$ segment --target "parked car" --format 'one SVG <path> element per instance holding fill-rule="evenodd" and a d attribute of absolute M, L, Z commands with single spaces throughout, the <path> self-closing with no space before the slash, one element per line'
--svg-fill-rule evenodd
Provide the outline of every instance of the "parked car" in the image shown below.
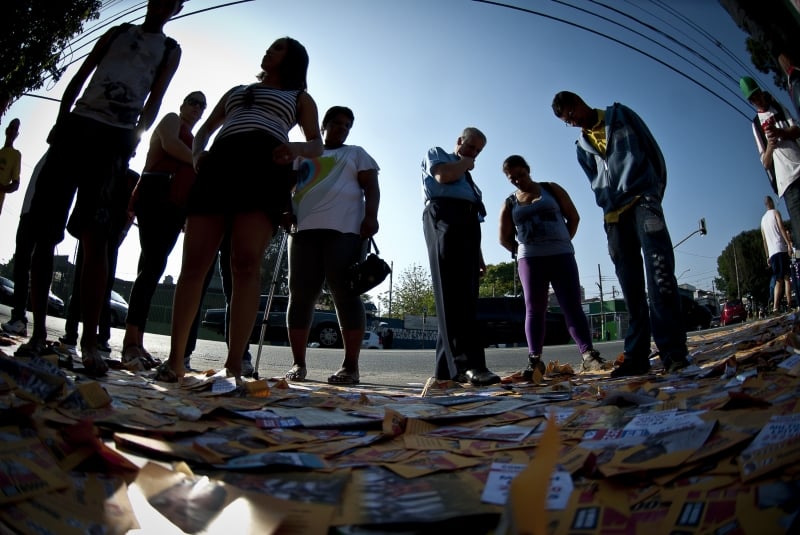
<path fill-rule="evenodd" d="M 4 277 L 0 277 L 0 303 L 9 306 L 13 306 L 14 282 L 9 279 Z"/>
<path fill-rule="evenodd" d="M 503 344 L 527 344 L 524 327 L 526 312 L 524 301 L 522 297 L 490 297 L 492 298 L 478 298 L 477 316 L 478 328 L 485 347 Z M 569 343 L 571 338 L 566 326 L 563 314 L 549 311 L 546 314 L 546 322 L 545 345 L 557 345 Z"/>
<path fill-rule="evenodd" d="M 13 297 L 15 285 L 13 280 L 4 277 L 0 277 L 0 303 L 9 306 L 13 306 Z M 64 301 L 50 290 L 48 296 L 48 307 L 47 314 L 52 316 L 63 317 L 65 313 L 65 306 Z M 27 304 L 28 308 L 30 309 L 30 303 Z"/>
<path fill-rule="evenodd" d="M 324 348 L 342 347 L 342 338 L 336 314 L 331 312 L 315 310 L 313 316 L 309 339 L 309 343 L 317 343 Z M 288 307 L 288 295 L 273 296 L 272 305 L 264 338 L 265 341 L 281 344 L 288 342 L 288 332 L 286 324 L 286 311 Z M 225 309 L 221 308 L 207 309 L 202 322 L 202 326 L 221 334 L 225 333 Z M 261 331 L 265 308 L 268 296 L 262 294 L 257 317 L 249 340 L 254 343 L 258 343 Z"/>
<path fill-rule="evenodd" d="M 128 303 L 120 294 L 112 290 L 111 293 L 109 302 L 110 308 L 110 325 L 113 327 L 124 327 L 126 323 L 128 311 Z"/>
<path fill-rule="evenodd" d="M 361 347 L 365 349 L 383 349 L 383 345 L 381 337 L 378 333 L 371 331 L 366 331 L 363 338 Z"/>
<path fill-rule="evenodd" d="M 64 301 L 50 290 L 48 296 L 48 310 L 47 312 L 49 316 L 64 317 L 65 315 L 65 305 Z"/>
<path fill-rule="evenodd" d="M 741 299 L 730 299 L 723 306 L 720 318 L 720 323 L 722 326 L 729 325 L 733 323 L 743 322 L 746 320 L 747 314 L 745 307 Z"/>
<path fill-rule="evenodd" d="M 698 303 L 692 298 L 681 294 L 681 304 L 684 320 L 684 326 L 687 332 L 704 329 L 708 329 L 711 325 L 712 315 L 708 308 Z"/>

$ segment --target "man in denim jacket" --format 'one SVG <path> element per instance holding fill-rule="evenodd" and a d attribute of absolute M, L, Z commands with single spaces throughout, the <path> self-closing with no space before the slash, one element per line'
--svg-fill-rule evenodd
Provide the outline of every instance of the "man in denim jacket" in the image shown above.
<path fill-rule="evenodd" d="M 642 119 L 626 106 L 616 103 L 604 110 L 591 108 L 576 94 L 563 90 L 555 95 L 552 105 L 555 115 L 571 126 L 581 128 L 582 132 L 576 143 L 578 162 L 588 177 L 598 205 L 603 209 L 605 229 L 610 253 L 629 314 L 629 324 L 624 347 L 624 362 L 612 372 L 612 377 L 643 375 L 649 372 L 649 363 L 651 332 L 666 370 L 672 372 L 688 366 L 686 336 L 674 268 L 674 252 L 661 205 L 667 178 L 665 161 L 658 145 Z"/>

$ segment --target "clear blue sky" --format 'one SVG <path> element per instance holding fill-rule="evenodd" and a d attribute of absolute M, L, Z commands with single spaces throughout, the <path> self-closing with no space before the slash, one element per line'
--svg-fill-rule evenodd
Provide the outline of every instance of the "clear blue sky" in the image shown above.
<path fill-rule="evenodd" d="M 676 273 L 680 281 L 710 291 L 718 255 L 737 233 L 759 227 L 764 195 L 772 193 L 757 157 L 748 119 L 752 110 L 741 97 L 735 80 L 718 83 L 683 60 L 621 28 L 551 1 L 514 3 L 571 21 L 641 48 L 732 101 L 744 116 L 664 65 L 595 34 L 547 18 L 469 0 L 362 0 L 281 2 L 258 0 L 172 21 L 164 29 L 181 43 L 184 56 L 158 116 L 176 109 L 189 91 L 204 90 L 212 106 L 230 86 L 253 81 L 265 49 L 277 38 L 288 34 L 302 42 L 310 54 L 309 91 L 322 113 L 333 104 L 352 107 L 357 117 L 348 142 L 362 146 L 380 163 L 381 202 L 377 243 L 383 256 L 394 264 L 396 281 L 412 263 L 428 268 L 421 223 L 420 161 L 431 145 L 452 149 L 463 126 L 477 126 L 487 134 L 488 144 L 478 159 L 473 176 L 483 191 L 489 215 L 483 226 L 483 246 L 486 263 L 509 261 L 509 254 L 498 244 L 497 218 L 504 198 L 513 190 L 501 172 L 501 162 L 510 154 L 519 153 L 529 161 L 534 179 L 559 182 L 570 193 L 582 217 L 574 243 L 587 298 L 598 295 L 598 265 L 603 277 L 604 295 L 619 287 L 607 251 L 600 210 L 575 159 L 574 142 L 579 132 L 555 118 L 549 105 L 555 92 L 566 89 L 581 94 L 590 106 L 604 107 L 616 101 L 635 109 L 650 127 L 665 154 L 669 176 L 663 209 L 675 244 L 697 229 L 700 217 L 707 219 L 708 236 L 693 236 L 676 249 Z M 21 118 L 21 133 L 16 145 L 23 154 L 23 190 L 35 163 L 46 150 L 45 139 L 57 112 L 57 103 L 23 96 L 2 119 L 4 124 L 13 117 Z M 746 73 L 695 31 L 648 0 L 607 0 L 610 5 L 645 20 L 706 56 L 735 79 Z M 715 0 L 671 0 L 666 3 L 705 30 L 752 68 L 744 46 L 745 37 Z M 23 191 L 8 196 L 1 217 L 0 261 L 7 262 L 13 254 L 15 232 Z M 134 229 L 122 246 L 117 276 L 130 281 L 135 277 L 139 238 Z M 104 13 L 111 16 L 127 7 L 143 6 L 123 21 L 142 16 L 145 2 L 114 1 Z M 629 25 L 635 24 L 591 1 L 569 1 Z M 57 85 L 40 89 L 37 94 L 59 99 L 74 69 L 70 69 Z M 179 275 L 181 240 L 167 265 L 167 274 Z M 184 14 L 224 2 L 193 0 L 185 3 Z M 148 140 L 146 135 L 131 166 L 140 172 Z M 75 241 L 68 239 L 58 246 L 58 254 L 74 254 Z M 712 72 L 700 59 L 681 48 L 680 53 Z M 674 50 L 679 47 L 662 37 L 654 37 Z M 388 280 L 372 294 L 389 289 Z M 653 31 L 637 26 L 638 30 L 652 37 Z M 786 93 L 775 93 L 786 104 Z M 787 217 L 782 200 L 779 210 Z"/>

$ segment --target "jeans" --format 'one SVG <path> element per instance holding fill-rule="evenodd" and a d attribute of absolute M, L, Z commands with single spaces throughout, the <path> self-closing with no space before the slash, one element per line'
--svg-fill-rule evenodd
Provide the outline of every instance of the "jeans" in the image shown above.
<path fill-rule="evenodd" d="M 606 223 L 605 228 L 608 240 L 609 251 L 630 317 L 624 347 L 625 357 L 640 362 L 648 358 L 650 351 L 651 332 L 664 364 L 667 368 L 672 362 L 685 359 L 687 354 L 686 337 L 676 278 L 674 272 L 674 253 L 660 201 L 644 196 L 632 207 L 621 214 L 618 223 Z"/>

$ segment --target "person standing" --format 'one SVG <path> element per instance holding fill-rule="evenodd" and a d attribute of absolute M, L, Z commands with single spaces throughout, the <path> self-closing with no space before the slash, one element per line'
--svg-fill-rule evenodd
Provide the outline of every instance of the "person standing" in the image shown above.
<path fill-rule="evenodd" d="M 553 114 L 570 126 L 581 128 L 581 134 L 576 142 L 577 159 L 588 178 L 598 206 L 603 209 L 604 223 L 610 254 L 629 314 L 629 325 L 624 344 L 624 361 L 611 372 L 612 377 L 644 375 L 650 371 L 651 332 L 665 369 L 671 373 L 688 366 L 686 336 L 676 278 L 673 247 L 661 205 L 667 181 L 666 164 L 658 144 L 643 120 L 627 106 L 616 103 L 603 110 L 591 108 L 575 93 L 563 91 L 556 94 L 552 102 Z"/>
<path fill-rule="evenodd" d="M 773 293 L 773 314 L 779 314 L 781 300 L 785 292 L 787 307 L 791 309 L 791 270 L 789 252 L 792 248 L 792 242 L 784 226 L 780 213 L 775 209 L 774 202 L 771 196 L 765 196 L 765 203 L 766 211 L 762 217 L 760 225 L 762 239 L 767 260 L 767 265 L 771 268 L 775 282 Z"/>
<path fill-rule="evenodd" d="M 35 245 L 34 224 L 30 217 L 30 206 L 38 178 L 46 158 L 46 153 L 37 163 L 34 168 L 25 191 L 15 238 L 14 267 L 13 271 L 14 289 L 10 319 L 1 325 L 2 331 L 21 336 L 27 336 L 27 316 L 26 312 L 29 294 L 31 262 L 33 250 Z"/>
<path fill-rule="evenodd" d="M 481 233 L 480 224 L 485 218 L 486 213 L 480 190 L 472 179 L 470 172 L 474 167 L 475 160 L 487 143 L 486 137 L 478 128 L 466 127 L 457 139 L 454 152 L 449 153 L 440 147 L 430 148 L 422 162 L 422 186 L 425 203 L 422 218 L 430 265 L 438 325 L 434 376 L 436 380 L 452 380 L 480 385 L 490 385 L 500 382 L 500 378 L 486 367 L 484 348 L 476 322 L 480 277 L 484 275 L 486 268 L 481 249 Z"/>
<path fill-rule="evenodd" d="M 19 134 L 20 120 L 15 118 L 10 121 L 5 131 L 5 142 L 2 148 L 0 148 L 0 214 L 7 193 L 12 193 L 18 190 L 20 183 L 21 153 L 13 145 Z"/>
<path fill-rule="evenodd" d="M 572 240 L 577 230 L 580 217 L 571 199 L 565 190 L 554 182 L 535 182 L 530 175 L 530 167 L 522 156 L 512 155 L 503 162 L 503 172 L 517 190 L 509 196 L 501 209 L 499 231 L 500 243 L 518 259 L 518 270 L 525 299 L 526 310 L 525 331 L 529 351 L 527 368 L 523 372 L 523 377 L 530 381 L 536 368 L 543 376 L 545 369 L 542 354 L 545 332 L 548 292 L 551 284 L 565 318 L 567 328 L 582 354 L 582 371 L 600 371 L 605 363 L 593 346 L 588 322 L 582 308 L 579 275 Z"/>
<path fill-rule="evenodd" d="M 800 136 L 800 127 L 788 111 L 767 92 L 762 90 L 752 78 L 744 77 L 740 79 L 740 88 L 744 96 L 755 108 L 757 113 L 752 122 L 752 129 L 761 162 L 767 172 L 773 191 L 784 200 L 790 218 L 791 232 L 795 244 L 800 242 L 800 179 L 800 147 L 797 141 Z"/>
<path fill-rule="evenodd" d="M 144 346 L 144 333 L 152 299 L 171 253 L 184 226 L 189 193 L 195 180 L 191 148 L 194 137 L 191 130 L 200 119 L 207 105 L 205 94 L 195 90 L 186 96 L 177 114 L 173 112 L 166 114 L 154 129 L 142 174 L 131 195 L 128 211 L 137 217 L 141 251 L 138 263 L 138 273 L 131 290 L 121 357 L 123 365 L 135 372 L 155 367 L 157 363 Z"/>
<path fill-rule="evenodd" d="M 218 253 L 224 234 L 230 231 L 232 288 L 226 371 L 240 383 L 242 375 L 242 360 L 257 314 L 261 291 L 260 268 L 265 250 L 290 202 L 292 161 L 297 157 L 315 158 L 323 152 L 315 100 L 306 92 L 307 82 L 308 55 L 301 43 L 285 36 L 275 41 L 263 55 L 258 83 L 235 86 L 225 93 L 196 134 L 193 145 L 193 159 L 198 175 L 190 195 L 184 242 L 183 261 L 174 297 L 169 360 L 157 368 L 156 381 L 179 382 L 185 374 L 184 357 L 190 328 L 200 302 L 205 278 Z M 295 125 L 299 125 L 306 138 L 305 142 L 288 142 L 288 133 Z M 211 135 L 220 129 L 209 152 L 204 151 Z"/>
<path fill-rule="evenodd" d="M 70 207 L 77 190 L 77 199 L 73 217 L 84 255 L 81 304 L 84 327 L 80 343 L 82 361 L 87 374 L 104 375 L 109 367 L 97 349 L 97 328 L 107 286 L 96 282 L 109 280 L 107 251 L 117 217 L 115 201 L 124 187 L 128 162 L 143 132 L 149 129 L 157 114 L 165 92 L 179 64 L 181 52 L 176 42 L 163 33 L 164 24 L 182 9 L 183 0 L 149 0 L 144 21 L 141 25 L 123 25 L 108 30 L 98 41 L 67 86 L 62 98 L 57 120 L 48 137 L 50 146 L 33 198 L 30 214 L 35 223 L 36 243 L 33 254 L 31 276 L 31 299 L 34 323 L 30 340 L 17 350 L 17 355 L 37 356 L 45 348 L 47 335 L 45 323 L 48 293 L 52 277 L 54 248 L 63 238 Z M 79 94 L 92 73 L 94 73 L 79 98 Z"/>
<path fill-rule="evenodd" d="M 300 162 L 295 190 L 292 199 L 296 230 L 288 237 L 289 302 L 287 312 L 288 333 L 294 362 L 285 378 L 301 382 L 306 376 L 306 350 L 315 304 L 326 281 L 331 292 L 342 334 L 344 358 L 340 369 L 328 378 L 328 383 L 343 385 L 358 384 L 360 379 L 358 362 L 366 321 L 365 309 L 360 294 L 348 287 L 345 274 L 348 268 L 365 257 L 365 241 L 377 233 L 380 196 L 378 177 L 379 165 L 361 146 L 345 144 L 354 122 L 353 110 L 343 106 L 332 106 L 324 115 L 321 128 L 324 138 L 324 151 L 321 157 Z"/>

